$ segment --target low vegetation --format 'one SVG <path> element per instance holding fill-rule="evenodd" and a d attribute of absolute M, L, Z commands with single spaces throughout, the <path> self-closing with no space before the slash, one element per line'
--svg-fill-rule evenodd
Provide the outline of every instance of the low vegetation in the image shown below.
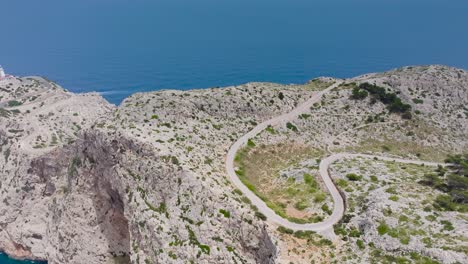
<path fill-rule="evenodd" d="M 425 174 L 420 183 L 424 185 L 430 186 L 444 193 L 445 194 L 438 195 L 434 203 L 435 207 L 441 210 L 453 211 L 468 212 L 468 154 L 462 155 L 452 155 L 447 158 L 446 161 L 449 165 L 445 168 L 440 165 L 433 173 Z"/>
<path fill-rule="evenodd" d="M 372 98 L 370 102 L 372 104 L 378 101 L 386 105 L 389 112 L 394 113 L 399 113 L 403 118 L 408 119 L 412 119 L 411 110 L 411 105 L 402 102 L 401 98 L 399 98 L 397 94 L 392 92 L 387 92 L 385 88 L 372 84 L 365 82 L 356 87 L 354 87 L 352 92 L 351 99 L 361 100 L 365 98 L 370 94 Z"/>
<path fill-rule="evenodd" d="M 368 256 L 369 263 L 438 263 L 436 259 L 428 257 L 438 250 L 451 250 L 455 252 L 467 252 L 465 248 L 458 246 L 467 240 L 462 231 L 464 227 L 463 223 L 465 207 L 461 193 L 466 192 L 467 155 L 452 155 L 447 158 L 448 167 L 436 167 L 368 159 L 355 159 L 338 162 L 331 167 L 332 175 L 338 173 L 336 183 L 346 196 L 347 206 L 346 214 L 340 222 L 334 226 L 335 232 L 343 241 L 347 241 L 346 248 L 352 251 L 357 250 Z M 398 253 L 389 252 L 383 253 L 382 240 L 386 243 L 398 243 L 399 247 Z M 421 246 L 425 247 L 427 251 L 419 254 L 414 253 Z M 354 257 L 358 262 L 367 258 L 363 259 L 358 255 Z M 374 223 L 370 226 L 365 226 L 369 221 Z"/>
<path fill-rule="evenodd" d="M 235 160 L 237 168 L 236 172 L 243 183 L 279 215 L 292 221 L 300 223 L 313 222 L 321 221 L 326 214 L 329 214 L 330 209 L 327 205 L 323 206 L 328 196 L 317 181 L 316 176 L 309 173 L 304 173 L 301 181 L 294 178 L 285 178 L 280 173 L 282 170 L 293 167 L 304 159 L 317 157 L 321 155 L 320 151 L 305 146 L 282 144 L 265 146 L 261 145 L 248 144 L 246 148 L 240 150 Z M 313 214 L 307 211 L 312 207 L 318 208 L 319 212 Z"/>

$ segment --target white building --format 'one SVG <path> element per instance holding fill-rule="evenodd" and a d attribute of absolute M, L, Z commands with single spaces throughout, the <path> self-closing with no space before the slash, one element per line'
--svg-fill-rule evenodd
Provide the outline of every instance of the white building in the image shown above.
<path fill-rule="evenodd" d="M 0 66 L 0 80 L 4 79 L 5 77 L 6 79 L 6 75 L 1 65 Z"/>

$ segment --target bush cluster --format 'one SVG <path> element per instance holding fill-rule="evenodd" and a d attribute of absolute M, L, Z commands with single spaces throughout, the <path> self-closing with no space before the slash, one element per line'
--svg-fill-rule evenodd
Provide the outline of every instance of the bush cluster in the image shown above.
<path fill-rule="evenodd" d="M 347 180 L 354 181 L 358 181 L 362 179 L 362 176 L 360 175 L 358 175 L 354 173 L 350 173 L 345 176 L 349 179 Z"/>
<path fill-rule="evenodd" d="M 426 174 L 420 183 L 424 185 L 430 186 L 445 193 L 436 197 L 434 205 L 437 209 L 452 211 L 468 211 L 468 153 L 463 155 L 456 155 L 450 156 L 445 160 L 448 164 L 448 170 L 440 166 L 434 173 Z"/>
<path fill-rule="evenodd" d="M 370 94 L 374 101 L 378 100 L 387 106 L 387 109 L 392 113 L 399 113 L 403 118 L 408 119 L 412 119 L 411 112 L 411 106 L 402 102 L 402 100 L 398 97 L 396 93 L 387 92 L 385 88 L 378 86 L 374 84 L 367 83 L 363 83 L 353 89 L 351 97 L 353 99 L 362 99 L 366 98 Z"/>

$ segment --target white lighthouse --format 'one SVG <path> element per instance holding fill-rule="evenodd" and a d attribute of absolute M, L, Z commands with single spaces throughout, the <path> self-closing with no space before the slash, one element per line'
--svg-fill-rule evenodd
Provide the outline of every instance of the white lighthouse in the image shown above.
<path fill-rule="evenodd" d="M 2 80 L 6 78 L 6 75 L 4 71 L 2 66 L 0 64 L 0 80 Z"/>

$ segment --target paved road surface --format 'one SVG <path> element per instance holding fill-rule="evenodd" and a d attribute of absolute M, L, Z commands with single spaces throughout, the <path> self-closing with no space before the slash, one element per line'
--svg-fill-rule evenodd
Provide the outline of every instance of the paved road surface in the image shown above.
<path fill-rule="evenodd" d="M 247 141 L 255 136 L 269 126 L 281 125 L 296 119 L 302 113 L 309 112 L 309 108 L 315 103 L 319 102 L 324 94 L 343 83 L 340 81 L 317 93 L 308 100 L 290 112 L 273 118 L 259 124 L 246 134 L 241 137 L 232 145 L 227 154 L 225 167 L 230 179 L 238 189 L 240 189 L 245 196 L 249 198 L 253 205 L 257 206 L 259 211 L 267 217 L 267 221 L 273 222 L 279 225 L 295 230 L 308 230 L 318 232 L 330 238 L 334 238 L 333 225 L 341 219 L 344 213 L 344 201 L 336 187 L 332 181 L 328 171 L 329 166 L 334 162 L 340 159 L 358 157 L 400 162 L 400 163 L 423 164 L 433 166 L 442 165 L 444 164 L 414 160 L 390 158 L 381 156 L 361 154 L 341 153 L 331 155 L 324 159 L 320 162 L 319 171 L 321 177 L 333 199 L 334 205 L 334 209 L 331 215 L 322 222 L 305 224 L 300 224 L 292 222 L 278 215 L 270 208 L 257 196 L 243 184 L 236 174 L 234 166 L 234 159 L 236 154 L 239 149 L 246 145 Z"/>

